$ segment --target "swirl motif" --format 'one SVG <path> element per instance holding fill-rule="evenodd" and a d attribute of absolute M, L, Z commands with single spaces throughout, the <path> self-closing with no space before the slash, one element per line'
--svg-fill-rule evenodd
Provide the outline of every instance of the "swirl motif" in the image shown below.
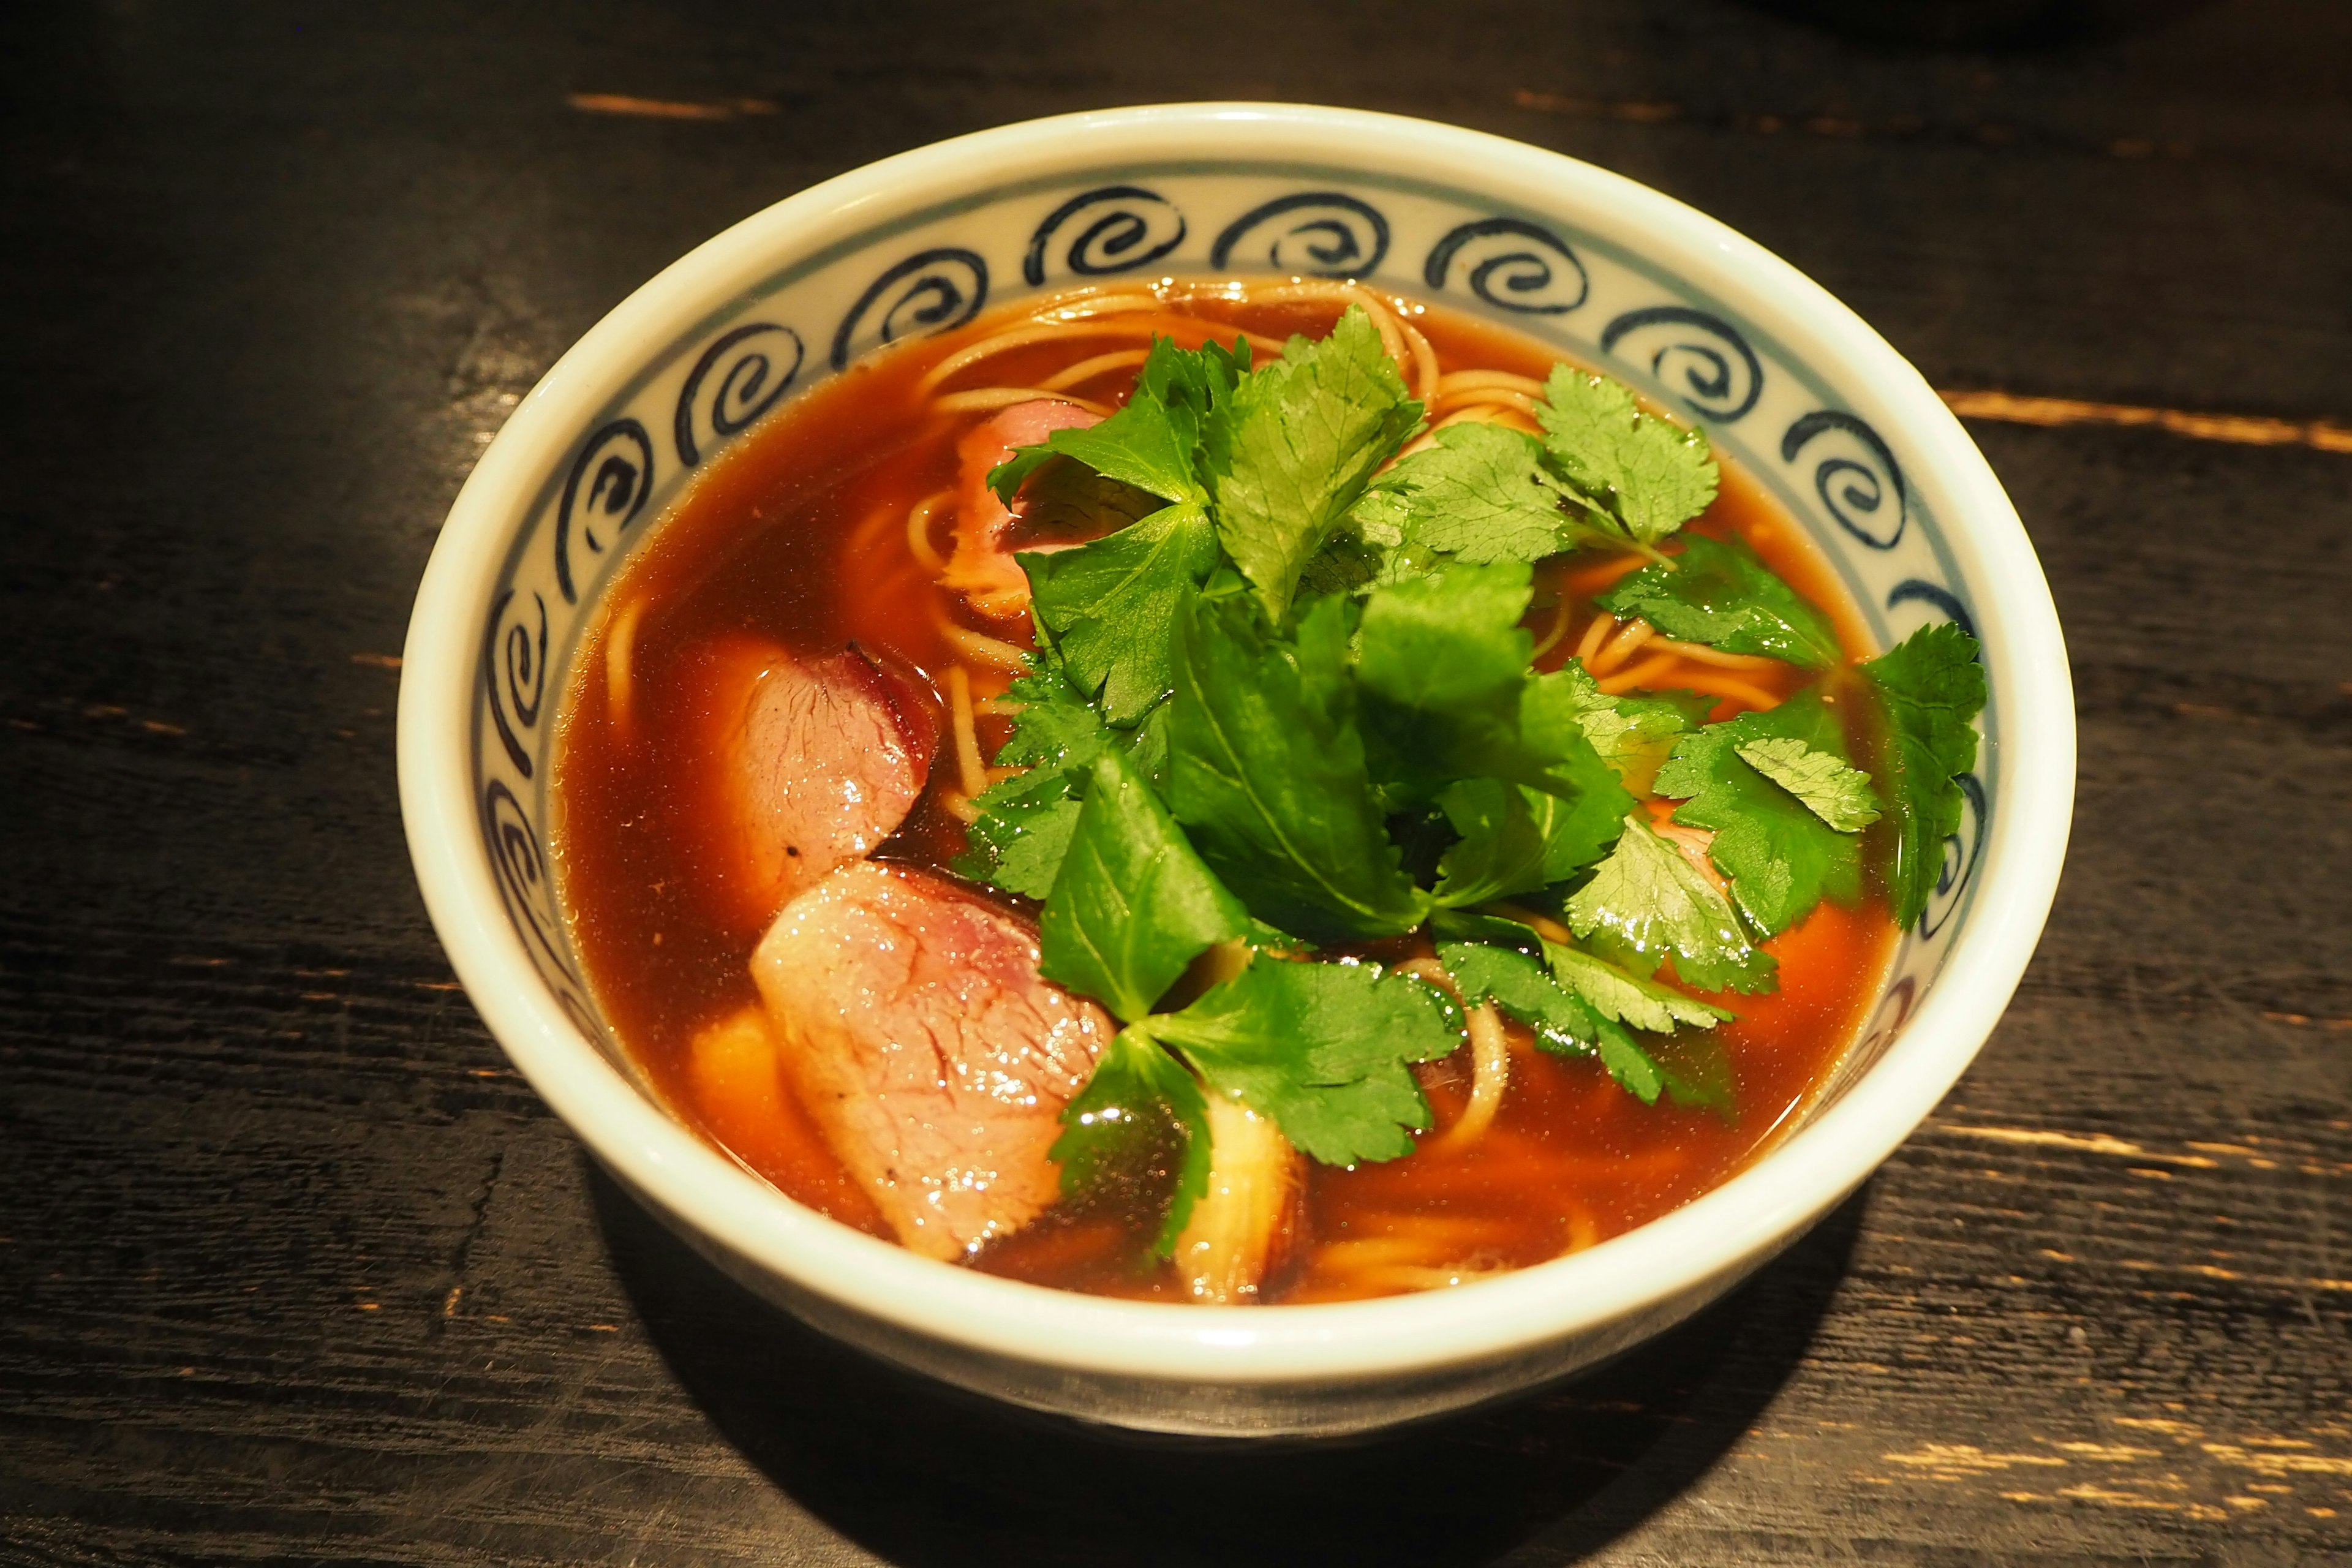
<path fill-rule="evenodd" d="M 519 934 L 543 957 L 543 967 L 576 984 L 576 978 L 562 950 L 552 897 L 536 830 L 525 808 L 502 781 L 492 780 L 483 795 L 483 829 L 495 872 Z"/>
<path fill-rule="evenodd" d="M 1238 247 L 1268 226 L 1276 229 L 1265 242 L 1264 264 L 1270 270 L 1330 279 L 1365 278 L 1375 274 L 1390 248 L 1390 227 L 1384 216 L 1363 201 L 1339 192 L 1303 192 L 1267 202 L 1234 220 L 1221 232 L 1211 249 L 1211 268 L 1225 271 Z"/>
<path fill-rule="evenodd" d="M 990 284 L 987 264 L 978 253 L 960 247 L 937 247 L 915 253 L 896 264 L 871 283 L 840 323 L 832 342 L 830 362 L 835 371 L 845 370 L 869 315 L 878 315 L 878 343 L 887 345 L 910 334 L 946 331 L 972 319 L 985 305 Z"/>
<path fill-rule="evenodd" d="M 1024 264 L 1024 278 L 1032 287 L 1044 284 L 1048 274 L 1048 247 L 1058 229 L 1083 215 L 1087 220 L 1064 248 L 1060 258 L 1063 270 L 1083 277 L 1113 275 L 1139 268 L 1174 251 L 1187 237 L 1188 226 L 1181 212 L 1155 191 L 1125 184 L 1097 188 L 1069 199 L 1047 216 L 1034 234 Z"/>
<path fill-rule="evenodd" d="M 1937 609 L 1973 638 L 1978 636 L 1972 618 L 1958 596 L 1941 585 L 1917 579 L 1909 579 L 1898 584 L 1887 594 L 1886 607 L 1890 610 L 1906 602 L 1923 602 Z"/>
<path fill-rule="evenodd" d="M 1789 427 L 1781 442 L 1781 459 L 1793 464 L 1801 449 L 1821 436 L 1843 434 L 1853 439 L 1842 444 L 1847 450 L 1822 458 L 1814 470 L 1815 487 L 1831 516 L 1853 537 L 1874 549 L 1891 550 L 1901 539 L 1907 518 L 1907 495 L 1901 469 L 1889 447 L 1870 425 L 1854 415 L 1841 410 L 1819 410 L 1801 416 Z M 1894 503 L 1890 526 L 1877 517 L 1891 492 Z"/>
<path fill-rule="evenodd" d="M 581 540 L 593 552 L 602 553 L 606 546 L 591 526 L 598 515 L 614 521 L 614 536 L 635 520 L 652 492 L 655 469 L 653 447 L 645 428 L 635 418 L 625 417 L 607 423 L 588 438 L 570 470 L 558 509 L 554 539 L 554 562 L 559 587 L 568 604 L 577 604 L 578 596 L 572 571 L 571 536 L 577 517 Z"/>
<path fill-rule="evenodd" d="M 1720 318 L 1685 306 L 1658 306 L 1625 312 L 1611 321 L 1599 341 L 1603 353 L 1617 353 L 1619 342 L 1633 339 L 1622 357 L 1637 360 L 1646 351 L 1653 374 L 1662 382 L 1672 383 L 1675 370 L 1681 373 L 1680 396 L 1697 413 L 1723 423 L 1736 422 L 1752 409 L 1760 397 L 1765 376 L 1760 363 L 1740 332 Z"/>
<path fill-rule="evenodd" d="M 525 780 L 533 776 L 533 763 L 517 731 L 536 728 L 545 693 L 550 622 L 545 600 L 535 592 L 531 596 L 537 613 L 535 629 L 519 614 L 510 619 L 507 614 L 517 595 L 510 587 L 497 599 L 486 625 L 481 663 L 492 718 L 507 754 Z"/>
<path fill-rule="evenodd" d="M 1935 936 L 1958 907 L 1961 894 L 1972 875 L 1983 849 L 1989 821 L 1986 795 L 1981 782 L 1973 772 L 1955 779 L 1966 801 L 1960 830 L 1946 840 L 1943 859 L 1935 890 L 1918 922 L 1918 931 L 1923 939 Z"/>
<path fill-rule="evenodd" d="M 706 349 L 686 379 L 676 408 L 673 435 L 681 467 L 693 468 L 703 455 L 697 429 L 707 428 L 713 445 L 741 431 L 779 401 L 796 377 L 804 361 L 804 346 L 798 333 L 788 326 L 756 321 L 729 331 Z M 734 355 L 706 400 L 700 395 L 708 377 L 730 353 Z M 789 354 L 789 361 L 778 374 L 775 367 Z"/>
<path fill-rule="evenodd" d="M 1447 233 L 1431 251 L 1423 267 L 1423 279 L 1431 289 L 1443 289 L 1458 258 L 1468 269 L 1466 283 L 1471 294 L 1485 302 L 1516 313 L 1560 315 L 1577 310 L 1589 296 L 1590 281 L 1585 267 L 1564 239 L 1542 226 L 1511 217 L 1495 217 L 1464 224 Z"/>

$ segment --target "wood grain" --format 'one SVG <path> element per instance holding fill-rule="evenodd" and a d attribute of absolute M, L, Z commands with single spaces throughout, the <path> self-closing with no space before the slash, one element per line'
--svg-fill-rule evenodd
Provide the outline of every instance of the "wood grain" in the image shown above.
<path fill-rule="evenodd" d="M 1349 1448 L 1230 1451 L 1134 1444 L 965 1403 L 817 1341 L 718 1277 L 595 1173 L 499 1054 L 454 986 L 413 891 L 392 783 L 393 658 L 436 524 L 480 447 L 555 354 L 632 286 L 711 231 L 811 180 L 945 134 L 1066 108 L 1213 93 L 1346 101 L 1471 123 L 1597 159 L 1715 211 L 1828 282 L 1945 387 L 2088 405 L 2226 413 L 2308 431 L 2352 424 L 2352 25 L 2318 0 L 2242 0 L 1999 53 L 1906 52 L 1722 0 L 1469 0 L 1444 15 L 1401 4 L 1135 7 L 483 5 L 47 8 L 21 22 L 0 153 L 0 1561 L 47 1563 L 1570 1563 L 2271 1564 L 2352 1556 L 2352 458 L 2309 444 L 2229 445 L 2140 426 L 1976 424 L 2050 571 L 2075 660 L 2084 781 L 2066 879 L 2042 949 L 1992 1044 L 1947 1103 L 1852 1203 L 1741 1294 L 1601 1374 L 1518 1404 Z M 580 98 L 698 112 L 583 112 Z"/>

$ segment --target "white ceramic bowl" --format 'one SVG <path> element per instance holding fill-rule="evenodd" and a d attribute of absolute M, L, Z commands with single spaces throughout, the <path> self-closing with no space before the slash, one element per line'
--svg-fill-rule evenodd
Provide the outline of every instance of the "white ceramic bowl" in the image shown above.
<path fill-rule="evenodd" d="M 2052 903 L 2070 822 L 2075 745 L 2067 660 L 2045 582 L 2013 509 L 1975 446 L 1919 374 L 1845 307 L 1776 257 L 1682 204 L 1591 165 L 1490 136 L 1402 118 L 1303 106 L 1187 104 L 1080 114 L 988 131 L 880 162 L 788 198 L 701 246 L 633 294 L 569 352 L 514 412 L 455 504 L 423 582 L 406 644 L 399 719 L 400 787 L 412 851 L 432 919 L 474 1004 L 531 1084 L 625 1185 L 720 1267 L 821 1329 L 895 1362 L 1022 1405 L 1169 1433 L 1325 1434 L 1365 1429 L 1473 1404 L 1591 1364 L 1679 1321 L 1755 1269 L 1853 1190 L 1927 1113 L 1979 1050 L 2018 983 Z M 1661 1220 L 1568 1258 L 1456 1289 L 1352 1304 L 1244 1309 L 1138 1304 L 1053 1291 L 940 1264 L 835 1224 L 792 1202 L 689 1133 L 659 1105 L 596 1021 L 547 870 L 549 743 L 563 670 L 598 596 L 695 467 L 760 415 L 883 342 L 958 324 L 983 308 L 1087 279 L 1269 270 L 1364 278 L 1528 331 L 1690 413 L 1803 521 L 1886 645 L 1929 618 L 1960 619 L 1983 640 L 1991 693 L 1969 821 L 1948 848 L 1943 890 L 1903 945 L 1875 1021 L 1806 1121 L 1742 1174 Z"/>

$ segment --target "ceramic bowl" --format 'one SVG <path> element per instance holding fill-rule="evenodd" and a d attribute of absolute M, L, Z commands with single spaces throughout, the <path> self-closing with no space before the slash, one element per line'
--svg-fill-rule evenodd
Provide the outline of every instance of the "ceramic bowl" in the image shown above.
<path fill-rule="evenodd" d="M 424 577 L 406 644 L 399 719 L 400 787 L 411 849 L 432 918 L 468 994 L 524 1076 L 628 1189 L 724 1269 L 820 1329 L 899 1364 L 1021 1405 L 1134 1428 L 1195 1434 L 1338 1434 L 1404 1421 L 1501 1396 L 1599 1362 L 1684 1319 L 1759 1267 L 1853 1191 L 1930 1110 L 1978 1051 L 2012 993 L 2046 918 L 2069 829 L 2075 745 L 2066 659 L 2050 595 L 2019 519 L 1981 455 L 1918 373 L 1847 309 L 1782 260 L 1689 207 L 1600 168 L 1498 138 L 1403 118 L 1294 105 L 1181 105 L 1102 111 L 1005 127 L 893 157 L 791 196 L 704 244 L 635 292 L 569 351 L 518 408 L 462 489 Z M 1457 1289 L 1352 1304 L 1237 1308 L 1132 1303 L 1053 1291 L 929 1260 L 802 1208 L 697 1138 L 660 1105 L 601 1024 L 572 945 L 549 852 L 551 733 L 571 656 L 616 569 L 698 468 L 759 418 L 884 343 L 952 328 L 987 308 L 1086 281 L 1246 272 L 1359 278 L 1517 328 L 1702 421 L 1717 446 L 1769 488 L 1829 556 L 1882 647 L 1933 619 L 1956 620 L 1981 638 L 1990 679 L 1979 763 L 1933 906 L 1905 937 L 1874 1021 L 1801 1123 L 1742 1173 L 1670 1215 L 1572 1257 Z"/>

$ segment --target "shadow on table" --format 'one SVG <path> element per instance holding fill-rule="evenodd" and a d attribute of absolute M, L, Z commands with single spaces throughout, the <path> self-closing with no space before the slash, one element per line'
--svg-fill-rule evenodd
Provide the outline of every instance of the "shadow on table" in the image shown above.
<path fill-rule="evenodd" d="M 909 1568 L 990 1563 L 1343 1563 L 1354 1568 L 1482 1563 L 1539 1534 L 1549 1554 L 1581 1555 L 1626 1532 L 1699 1478 L 1750 1427 L 1803 1355 L 1846 1268 L 1866 1198 L 1859 1194 L 1730 1299 L 1606 1369 L 1523 1400 L 1344 1446 L 1229 1446 L 1124 1438 L 950 1391 L 835 1344 L 757 1298 L 688 1249 L 592 1164 L 593 1200 L 617 1269 L 655 1345 L 723 1435 L 797 1502 L 864 1547 Z"/>

